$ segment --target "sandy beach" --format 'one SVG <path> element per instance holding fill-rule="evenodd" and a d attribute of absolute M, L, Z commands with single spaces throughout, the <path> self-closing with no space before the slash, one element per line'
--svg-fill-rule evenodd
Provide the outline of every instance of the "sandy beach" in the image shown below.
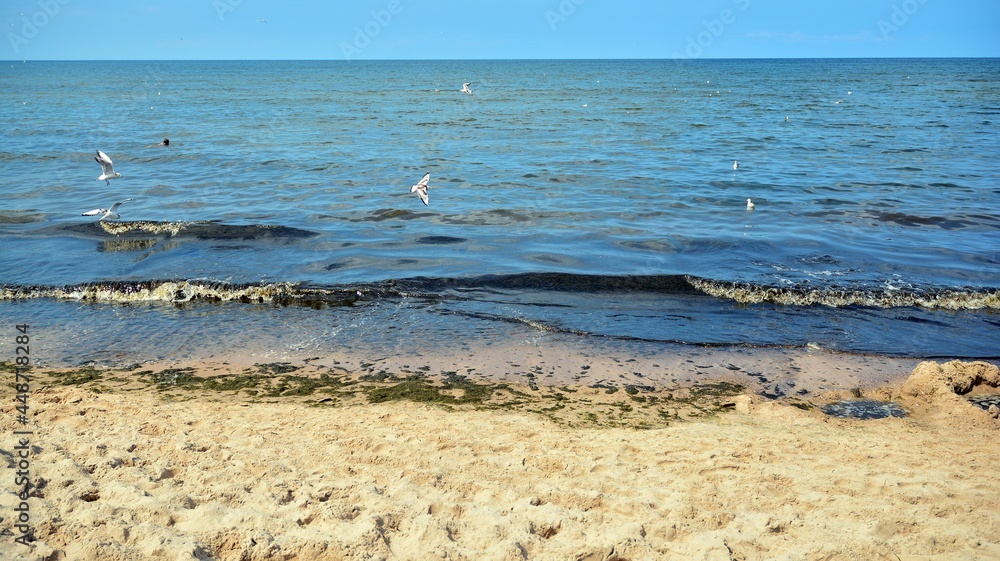
<path fill-rule="evenodd" d="M 358 372 L 321 365 L 264 365 L 231 373 L 221 364 L 200 363 L 180 368 L 33 371 L 30 424 L 15 424 L 13 387 L 4 386 L 4 484 L 0 557 L 7 559 L 154 559 L 285 560 L 368 559 L 765 560 L 910 560 L 1000 559 L 999 420 L 961 395 L 998 391 L 1000 371 L 988 363 L 924 363 L 902 382 L 864 389 L 864 397 L 898 401 L 907 417 L 869 420 L 831 418 L 819 406 L 852 395 L 843 391 L 770 401 L 733 382 L 667 387 L 487 383 L 457 375 L 427 378 Z M 17 544 L 16 430 L 31 429 L 29 506 L 34 542 Z"/>

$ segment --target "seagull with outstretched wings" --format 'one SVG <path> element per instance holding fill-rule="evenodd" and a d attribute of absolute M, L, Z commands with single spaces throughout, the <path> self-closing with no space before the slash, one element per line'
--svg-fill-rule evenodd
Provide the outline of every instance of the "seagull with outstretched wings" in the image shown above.
<path fill-rule="evenodd" d="M 101 165 L 103 173 L 96 179 L 99 180 L 105 180 L 108 186 L 110 186 L 110 179 L 119 178 L 123 177 L 121 174 L 114 171 L 112 161 L 107 155 L 100 150 L 97 150 L 97 156 L 95 156 L 95 160 Z"/>
<path fill-rule="evenodd" d="M 120 219 L 120 215 L 116 212 L 119 206 L 126 202 L 133 201 L 133 198 L 128 198 L 114 204 L 108 209 L 103 209 L 99 208 L 83 213 L 82 216 L 96 216 L 100 215 L 99 221 L 103 221 L 107 219 L 115 220 Z"/>
<path fill-rule="evenodd" d="M 429 199 L 428 194 L 430 173 L 426 173 L 417 184 L 412 186 L 410 192 L 412 193 L 416 193 L 424 205 L 429 205 Z"/>

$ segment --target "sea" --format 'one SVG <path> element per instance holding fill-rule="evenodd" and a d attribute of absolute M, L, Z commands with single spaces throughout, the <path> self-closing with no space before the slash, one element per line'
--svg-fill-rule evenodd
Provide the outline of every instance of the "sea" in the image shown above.
<path fill-rule="evenodd" d="M 998 360 L 1000 350 L 1000 59 L 690 60 L 260 61 L 9 61 L 0 65 L 0 330 L 11 361 L 16 324 L 31 326 L 33 361 L 53 365 L 106 364 L 201 359 L 229 354 L 288 360 L 338 353 L 419 358 L 461 349 L 503 348 L 509 356 L 556 345 L 597 356 L 695 356 L 704 351 L 830 353 L 844 356 Z M 101 181 L 96 150 L 105 151 L 122 177 Z M 81 214 L 124 200 L 116 221 Z M 429 172 L 428 206 L 410 188 Z"/>

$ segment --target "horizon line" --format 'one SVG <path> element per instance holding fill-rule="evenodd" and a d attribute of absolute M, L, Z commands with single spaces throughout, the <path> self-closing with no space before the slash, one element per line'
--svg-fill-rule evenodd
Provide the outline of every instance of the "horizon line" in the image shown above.
<path fill-rule="evenodd" d="M 327 58 L 194 58 L 170 59 L 166 58 L 106 59 L 0 59 L 0 63 L 30 62 L 343 62 L 347 63 L 362 62 L 485 62 L 574 61 L 655 61 L 683 62 L 706 61 L 765 60 L 777 61 L 782 60 L 804 61 L 809 60 L 917 60 L 998 59 L 1000 56 L 965 56 L 851 56 L 803 57 L 675 57 L 641 57 L 621 58 L 617 57 L 599 58 L 412 58 L 359 59 Z"/>

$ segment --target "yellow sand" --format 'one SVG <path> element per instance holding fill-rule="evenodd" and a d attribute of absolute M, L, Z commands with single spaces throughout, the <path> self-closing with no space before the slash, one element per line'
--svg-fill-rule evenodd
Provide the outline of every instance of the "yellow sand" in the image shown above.
<path fill-rule="evenodd" d="M 842 420 L 749 396 L 738 398 L 734 412 L 651 430 L 567 427 L 534 413 L 444 408 L 407 402 L 315 408 L 301 402 L 251 403 L 224 394 L 171 403 L 154 391 L 102 394 L 75 387 L 53 387 L 33 392 L 32 480 L 40 487 L 29 501 L 37 540 L 29 549 L 5 535 L 0 545 L 2 559 L 209 559 L 232 560 L 295 559 L 786 560 L 913 560 L 1000 559 L 1000 422 L 956 396 L 953 389 L 978 391 L 1000 383 L 996 366 L 923 363 L 903 386 L 884 390 L 914 413 L 906 419 Z M 13 470 L 3 471 L 2 528 L 11 529 L 14 511 Z M 3 454 L 12 462 L 13 404 L 8 403 Z"/>

